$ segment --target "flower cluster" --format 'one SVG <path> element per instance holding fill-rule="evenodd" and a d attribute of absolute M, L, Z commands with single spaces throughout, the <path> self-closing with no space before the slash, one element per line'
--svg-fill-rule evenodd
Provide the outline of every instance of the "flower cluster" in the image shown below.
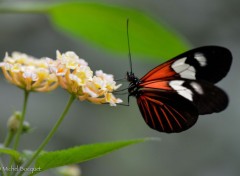
<path fill-rule="evenodd" d="M 49 69 L 57 76 L 60 86 L 65 89 L 71 94 L 73 94 L 80 100 L 87 100 L 93 103 L 99 104 L 108 103 L 112 106 L 116 106 L 116 103 L 120 103 L 123 101 L 120 99 L 115 97 L 112 92 L 117 89 L 122 85 L 117 85 L 113 78 L 113 75 L 108 74 L 104 73 L 100 70 L 95 72 L 95 76 L 86 61 L 78 57 L 74 52 L 70 51 L 62 54 L 57 50 L 57 59 L 54 61 L 48 58 Z"/>
<path fill-rule="evenodd" d="M 55 60 L 48 58 L 44 58 L 38 59 L 23 53 L 13 52 L 10 57 L 7 53 L 4 59 L 0 64 L 5 77 L 9 82 L 27 91 L 47 92 L 53 90 L 58 87 L 58 85 L 67 90 L 71 94 L 76 96 L 80 100 L 87 100 L 93 103 L 98 104 L 108 103 L 112 106 L 116 106 L 117 103 L 121 103 L 123 101 L 121 99 L 117 98 L 112 93 L 121 86 L 116 84 L 114 80 L 113 75 L 107 74 L 100 70 L 96 71 L 95 75 L 88 65 L 86 61 L 80 58 L 74 52 L 70 51 L 62 54 L 57 50 L 57 59 Z"/>
<path fill-rule="evenodd" d="M 17 52 L 13 52 L 11 57 L 6 53 L 4 60 L 0 63 L 0 67 L 1 67 L 5 77 L 9 82 L 25 90 L 30 91 L 45 92 L 53 90 L 58 86 L 58 82 L 56 77 L 54 74 L 50 73 L 48 66 L 46 62 L 46 59 L 37 59 L 31 56 L 29 56 L 25 54 Z"/>

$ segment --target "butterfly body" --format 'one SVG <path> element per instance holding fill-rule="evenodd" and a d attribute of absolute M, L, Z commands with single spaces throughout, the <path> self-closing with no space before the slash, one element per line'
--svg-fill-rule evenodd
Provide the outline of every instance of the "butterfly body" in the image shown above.
<path fill-rule="evenodd" d="M 129 96 L 137 96 L 140 86 L 139 88 L 140 81 L 139 78 L 138 78 L 133 74 L 135 73 L 131 73 L 127 72 L 127 79 L 130 83 L 128 89 Z"/>
<path fill-rule="evenodd" d="M 158 131 L 169 133 L 180 132 L 186 130 L 195 124 L 198 118 L 198 115 L 209 114 L 222 111 L 228 106 L 228 98 L 225 92 L 216 86 L 214 84 L 221 80 L 228 72 L 231 66 L 232 58 L 230 51 L 225 48 L 217 46 L 205 46 L 188 51 L 160 65 L 149 71 L 146 75 L 139 79 L 131 72 L 127 74 L 127 79 L 130 83 L 128 88 L 129 96 L 135 96 L 141 113 L 146 123 L 152 128 Z"/>

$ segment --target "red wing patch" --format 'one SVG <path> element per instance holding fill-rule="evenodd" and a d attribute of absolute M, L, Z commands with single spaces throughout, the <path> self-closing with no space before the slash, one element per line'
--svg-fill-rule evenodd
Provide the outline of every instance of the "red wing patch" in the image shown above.
<path fill-rule="evenodd" d="M 152 80 L 154 81 L 149 81 L 140 83 L 139 86 L 141 88 L 148 88 L 152 89 L 167 90 L 172 90 L 172 89 L 169 85 L 169 81 L 161 80 Z"/>
<path fill-rule="evenodd" d="M 163 64 L 159 65 L 150 71 L 144 76 L 141 79 L 142 82 L 150 81 L 153 80 L 166 78 L 170 78 L 174 76 L 177 76 L 176 72 L 171 68 L 172 63 L 176 60 L 174 59 L 175 60 L 170 60 L 167 62 Z"/>

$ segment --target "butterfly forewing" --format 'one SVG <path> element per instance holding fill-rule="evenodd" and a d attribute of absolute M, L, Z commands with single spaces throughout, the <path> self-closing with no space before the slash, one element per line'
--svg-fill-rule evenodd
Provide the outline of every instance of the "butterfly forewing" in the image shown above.
<path fill-rule="evenodd" d="M 173 79 L 182 78 L 194 80 L 204 80 L 210 82 L 215 83 L 222 79 L 228 72 L 230 68 L 232 60 L 232 56 L 230 51 L 224 47 L 214 46 L 203 46 L 205 47 L 200 47 L 186 52 L 156 67 L 147 73 L 141 80 L 143 82 L 149 81 L 157 79 Z"/>

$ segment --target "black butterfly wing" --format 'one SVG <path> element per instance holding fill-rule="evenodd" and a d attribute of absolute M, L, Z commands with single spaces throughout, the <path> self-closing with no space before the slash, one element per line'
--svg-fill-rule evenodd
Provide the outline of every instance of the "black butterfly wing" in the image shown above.
<path fill-rule="evenodd" d="M 179 79 L 179 78 L 195 80 L 204 80 L 213 83 L 220 81 L 224 77 L 225 77 L 229 70 L 232 62 L 232 57 L 231 52 L 227 49 L 223 47 L 217 46 L 205 46 L 203 47 L 195 48 L 177 56 L 170 60 L 156 67 L 150 71 L 144 76 L 140 79 L 143 84 L 146 82 L 158 79 Z"/>
<path fill-rule="evenodd" d="M 195 124 L 198 118 L 198 112 L 196 107 L 192 103 L 176 93 L 172 92 L 164 92 L 157 90 L 151 89 L 153 90 L 143 90 L 139 91 L 139 95 L 136 97 L 139 108 L 142 115 L 144 119 L 148 126 L 156 130 L 161 132 L 172 133 L 180 132 L 186 130 Z"/>

